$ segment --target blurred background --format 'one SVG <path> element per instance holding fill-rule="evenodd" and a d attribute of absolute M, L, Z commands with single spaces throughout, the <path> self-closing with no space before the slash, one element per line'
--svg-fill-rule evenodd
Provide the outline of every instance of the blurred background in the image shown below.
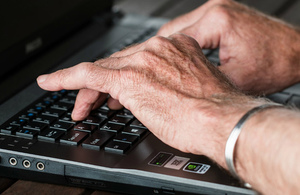
<path fill-rule="evenodd" d="M 152 16 L 162 17 L 171 19 L 188 12 L 196 8 L 206 2 L 206 0 L 115 0 L 115 8 L 122 11 L 123 13 L 127 13 L 143 15 Z M 295 25 L 300 26 L 300 0 L 238 0 L 241 2 L 257 9 L 265 13 L 270 15 L 275 16 Z"/>

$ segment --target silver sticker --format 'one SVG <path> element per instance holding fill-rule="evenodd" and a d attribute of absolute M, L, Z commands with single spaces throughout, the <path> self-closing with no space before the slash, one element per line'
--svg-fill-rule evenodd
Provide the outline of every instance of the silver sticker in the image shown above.
<path fill-rule="evenodd" d="M 164 167 L 172 169 L 174 169 L 178 170 L 182 168 L 190 159 L 188 158 L 186 158 L 178 156 L 174 156 Z"/>

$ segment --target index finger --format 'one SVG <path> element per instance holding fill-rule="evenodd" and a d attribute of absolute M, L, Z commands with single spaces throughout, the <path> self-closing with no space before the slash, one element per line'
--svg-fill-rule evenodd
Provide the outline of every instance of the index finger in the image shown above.
<path fill-rule="evenodd" d="M 77 65 L 70 68 L 65 69 L 46 75 L 39 76 L 37 79 L 38 85 L 42 88 L 49 91 L 56 91 L 64 89 L 71 90 L 83 89 L 85 88 L 106 93 L 110 93 L 112 88 L 120 85 L 117 84 L 120 84 L 118 78 L 119 71 L 99 66 L 92 63 L 82 63 Z"/>

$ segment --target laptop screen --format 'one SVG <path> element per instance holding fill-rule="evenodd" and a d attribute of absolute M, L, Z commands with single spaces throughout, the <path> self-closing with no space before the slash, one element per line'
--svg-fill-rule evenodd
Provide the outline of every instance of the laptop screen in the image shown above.
<path fill-rule="evenodd" d="M 16 72 L 26 68 L 30 61 L 47 48 L 52 45 L 67 37 L 85 24 L 96 14 L 111 10 L 112 0 L 63 0 L 53 0 L 49 1 L 45 0 L 29 0 L 25 1 L 12 0 L 8 1 L 2 1 L 0 8 L 0 65 L 0 90 L 6 92 L 0 96 L 0 103 L 6 99 L 12 94 L 26 85 L 26 84 L 19 75 L 14 84 L 10 80 Z"/>
<path fill-rule="evenodd" d="M 0 8 L 0 22 L 1 26 L 0 31 L 0 64 L 1 68 L 0 75 L 1 79 L 16 66 L 29 57 L 35 54 L 44 47 L 49 45 L 87 20 L 90 16 L 109 8 L 112 2 L 113 1 L 85 0 L 66 0 L 62 1 L 58 0 L 53 0 L 49 1 L 43 0 L 31 0 L 23 1 L 11 0 L 9 1 L 2 1 Z"/>

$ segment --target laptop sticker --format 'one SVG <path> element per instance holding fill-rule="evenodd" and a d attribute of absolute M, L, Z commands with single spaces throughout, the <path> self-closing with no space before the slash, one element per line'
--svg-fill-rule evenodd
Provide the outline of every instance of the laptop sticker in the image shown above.
<path fill-rule="evenodd" d="M 189 162 L 185 167 L 183 170 L 189 172 L 197 173 L 200 174 L 204 174 L 209 170 L 210 166 L 210 165 L 203 164 L 201 163 Z"/>
<path fill-rule="evenodd" d="M 175 156 L 163 167 L 167 168 L 179 170 L 180 169 L 191 159 L 187 158 L 186 158 L 178 156 Z"/>
<path fill-rule="evenodd" d="M 163 166 L 173 155 L 174 154 L 164 152 L 160 152 L 148 163 L 149 165 L 160 166 L 160 167 Z"/>

